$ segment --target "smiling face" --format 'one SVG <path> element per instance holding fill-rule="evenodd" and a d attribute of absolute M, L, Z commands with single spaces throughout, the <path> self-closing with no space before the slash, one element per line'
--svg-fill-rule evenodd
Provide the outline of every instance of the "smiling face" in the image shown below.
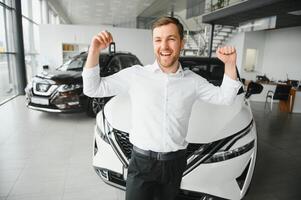
<path fill-rule="evenodd" d="M 172 23 L 170 23 L 166 25 L 159 26 L 153 29 L 153 40 L 154 52 L 157 60 L 163 72 L 172 73 L 176 72 L 178 68 L 178 60 L 180 53 L 181 50 L 184 46 L 184 42 L 180 37 L 180 35 L 178 29 L 176 25 Z"/>

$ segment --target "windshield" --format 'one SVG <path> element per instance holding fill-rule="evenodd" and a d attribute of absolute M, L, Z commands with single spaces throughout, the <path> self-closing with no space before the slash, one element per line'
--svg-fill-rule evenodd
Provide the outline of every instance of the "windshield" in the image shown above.
<path fill-rule="evenodd" d="M 192 71 L 206 79 L 213 84 L 217 86 L 220 86 L 222 82 L 224 73 L 224 67 L 223 63 L 220 62 L 215 60 L 206 60 L 194 58 L 190 58 L 192 59 L 184 59 L 180 60 L 182 66 L 184 70 L 187 70 L 188 69 Z"/>
<path fill-rule="evenodd" d="M 75 57 L 77 58 L 73 58 L 64 63 L 63 65 L 58 68 L 58 70 L 63 71 L 82 71 L 84 62 L 83 57 Z"/>
<path fill-rule="evenodd" d="M 121 57 L 120 55 L 120 60 L 122 64 L 122 68 L 126 68 L 130 67 L 134 65 L 141 65 L 140 61 L 134 56 L 126 55 L 122 55 Z"/>

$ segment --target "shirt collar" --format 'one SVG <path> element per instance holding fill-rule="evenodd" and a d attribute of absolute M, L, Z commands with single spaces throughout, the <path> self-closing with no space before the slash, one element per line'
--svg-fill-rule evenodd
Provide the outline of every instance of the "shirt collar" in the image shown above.
<path fill-rule="evenodd" d="M 164 73 L 160 67 L 156 59 L 152 66 L 148 69 L 151 69 L 149 70 L 155 73 L 158 72 Z M 179 66 L 178 70 L 174 73 L 169 74 L 167 75 L 174 76 L 179 76 L 183 77 L 184 76 L 184 72 L 180 62 L 179 61 Z"/>

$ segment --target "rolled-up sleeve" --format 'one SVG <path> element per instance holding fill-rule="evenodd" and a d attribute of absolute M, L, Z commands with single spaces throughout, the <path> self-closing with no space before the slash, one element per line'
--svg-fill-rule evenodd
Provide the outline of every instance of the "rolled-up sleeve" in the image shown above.
<path fill-rule="evenodd" d="M 221 86 L 215 86 L 207 81 L 206 79 L 202 78 L 197 81 L 196 91 L 197 95 L 197 98 L 207 102 L 209 103 L 223 105 L 230 105 L 234 102 L 235 98 L 236 97 L 239 90 L 242 86 L 241 82 L 232 79 L 224 73 L 223 81 Z"/>
<path fill-rule="evenodd" d="M 112 75 L 105 77 L 100 77 L 100 71 L 98 66 L 91 68 L 84 68 L 82 73 L 83 83 L 83 92 L 86 96 L 93 97 L 99 97 L 114 96 L 120 93 L 127 91 L 129 86 L 129 83 L 131 79 L 131 71 L 135 70 L 134 69 L 134 66 L 129 68 L 124 69 Z"/>

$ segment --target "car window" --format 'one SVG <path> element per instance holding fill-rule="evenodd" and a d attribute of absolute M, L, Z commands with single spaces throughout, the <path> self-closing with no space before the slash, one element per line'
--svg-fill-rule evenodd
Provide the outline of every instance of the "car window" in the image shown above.
<path fill-rule="evenodd" d="M 121 63 L 119 59 L 119 56 L 114 56 L 111 60 L 106 68 L 107 73 L 109 74 L 113 74 L 121 70 L 122 69 L 121 67 Z"/>
<path fill-rule="evenodd" d="M 100 69 L 102 69 L 107 66 L 110 59 L 110 56 L 106 54 L 100 54 L 99 59 L 99 63 Z"/>
<path fill-rule="evenodd" d="M 194 58 L 186 58 L 184 59 L 180 59 L 181 64 L 184 70 L 186 70 L 188 69 L 201 76 L 206 79 L 213 84 L 219 86 L 221 85 L 223 79 L 224 69 L 224 65 L 215 60 L 209 60 Z"/>
<path fill-rule="evenodd" d="M 60 67 L 59 66 L 58 70 L 63 71 L 82 71 L 83 65 L 85 61 L 83 57 L 79 56 L 81 57 L 75 57 L 71 59 L 66 62 Z"/>
<path fill-rule="evenodd" d="M 222 84 L 224 73 L 224 65 L 218 64 L 210 64 L 210 76 L 207 80 L 215 85 L 221 86 L 220 85 Z"/>
<path fill-rule="evenodd" d="M 139 65 L 141 64 L 139 60 L 134 56 L 130 55 L 120 55 L 119 58 L 120 59 L 122 68 L 127 68 L 132 66 L 135 65 L 139 64 Z"/>
<path fill-rule="evenodd" d="M 188 70 L 188 69 L 205 78 L 208 80 L 210 79 L 210 69 L 208 65 L 208 63 L 203 63 L 198 61 L 188 60 L 182 60 L 181 63 L 183 70 Z"/>

